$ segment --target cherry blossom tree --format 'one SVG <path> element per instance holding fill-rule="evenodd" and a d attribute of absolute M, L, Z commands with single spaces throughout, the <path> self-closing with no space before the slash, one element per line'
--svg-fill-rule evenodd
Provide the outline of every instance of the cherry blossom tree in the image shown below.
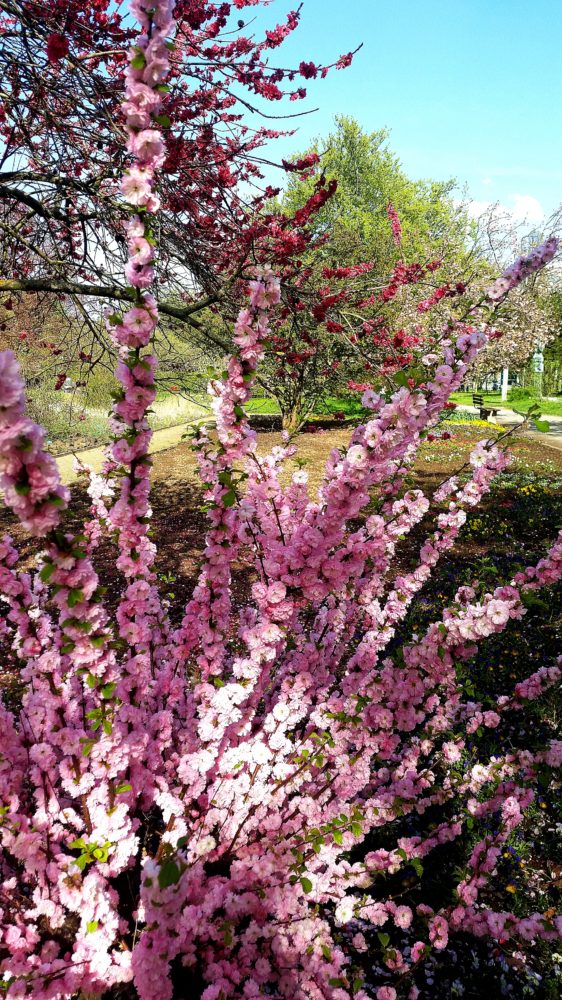
<path fill-rule="evenodd" d="M 267 266 L 256 269 L 235 326 L 235 349 L 224 375 L 209 384 L 215 425 L 200 427 L 194 438 L 209 514 L 202 572 L 176 627 L 158 591 L 150 529 L 150 432 L 145 414 L 155 396 L 157 300 L 152 293 L 157 256 L 158 180 L 164 157 L 161 115 L 175 29 L 171 0 L 133 0 L 131 8 L 141 30 L 129 48 L 123 116 L 128 154 L 121 183 L 133 301 L 107 319 L 119 357 L 111 442 L 103 475 L 90 477 L 91 517 L 79 534 L 64 524 L 70 497 L 44 444 L 44 432 L 27 416 L 23 382 L 13 352 L 0 351 L 0 483 L 5 503 L 42 547 L 37 573 L 22 566 L 10 536 L 0 542 L 0 578 L 6 611 L 0 626 L 21 662 L 22 701 L 12 708 L 1 704 L 2 745 L 0 760 L 0 969 L 7 998 L 136 997 L 140 999 L 262 997 L 395 1000 L 397 989 L 416 999 L 408 978 L 431 949 L 444 950 L 450 934 L 463 931 L 514 942 L 562 937 L 562 917 L 496 911 L 479 903 L 502 847 L 533 801 L 538 770 L 547 776 L 562 763 L 562 743 L 553 739 L 532 752 L 511 750 L 466 770 L 455 767 L 475 729 L 501 726 L 505 713 L 519 710 L 561 679 L 560 662 L 546 664 L 490 705 L 463 698 L 456 667 L 470 660 L 481 642 L 522 617 L 537 588 L 552 586 L 562 577 L 561 536 L 540 561 L 488 594 L 463 586 L 438 621 L 399 642 L 407 609 L 509 457 L 494 440 L 475 446 L 464 474 L 444 481 L 432 500 L 404 485 L 416 449 L 487 340 L 494 309 L 524 278 L 546 266 L 558 248 L 554 237 L 515 263 L 487 291 L 477 314 L 447 325 L 434 363 L 387 398 L 368 390 L 362 400 L 370 415 L 343 450 L 332 452 L 318 496 L 310 499 L 301 469 L 283 486 L 280 467 L 293 448 L 287 441 L 263 458 L 244 412 L 281 298 L 280 280 Z M 469 821 L 479 834 L 451 901 L 440 908 L 399 904 L 387 891 L 385 877 L 461 836 Z M 391 849 L 370 850 L 368 837 L 413 812 L 424 817 L 443 811 L 424 837 L 396 837 Z M 116 609 L 107 604 L 95 567 L 98 545 L 111 536 L 122 584 Z M 372 930 L 384 936 L 385 982 L 365 982 L 360 962 Z M 427 516 L 429 521 L 414 569 L 398 573 L 395 558 L 397 543 Z M 248 558 L 253 574 L 251 600 L 239 611 L 232 602 L 232 572 L 239 558 Z M 417 936 L 408 957 L 392 945 L 391 935 L 412 925 Z M 138 120 L 146 101 L 144 79 L 151 80 L 150 121 Z"/>
<path fill-rule="evenodd" d="M 543 349 L 557 337 L 560 325 L 557 307 L 558 289 L 560 285 L 560 271 L 559 266 L 548 273 L 537 273 L 510 296 L 496 317 L 497 333 L 480 354 L 471 369 L 471 376 L 478 382 L 490 374 L 495 375 L 506 367 L 515 372 L 522 372 L 537 348 Z M 529 224 L 524 220 L 517 221 L 499 205 L 491 205 L 476 220 L 474 238 L 474 254 L 481 273 L 473 283 L 480 291 L 484 290 L 491 274 L 496 274 L 504 268 L 509 258 L 528 249 L 533 242 L 539 242 L 546 232 L 559 235 L 562 227 L 562 210 L 558 209 L 543 223 L 542 232 L 534 228 L 529 232 Z"/>

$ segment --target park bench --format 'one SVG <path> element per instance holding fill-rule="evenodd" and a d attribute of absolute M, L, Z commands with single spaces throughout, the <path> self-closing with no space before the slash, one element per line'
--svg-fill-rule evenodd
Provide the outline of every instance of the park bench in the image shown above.
<path fill-rule="evenodd" d="M 493 416 L 495 418 L 501 407 L 496 407 L 489 403 L 485 403 L 483 395 L 477 394 L 473 394 L 472 398 L 474 406 L 479 409 L 479 415 L 482 420 L 487 420 L 489 416 Z"/>

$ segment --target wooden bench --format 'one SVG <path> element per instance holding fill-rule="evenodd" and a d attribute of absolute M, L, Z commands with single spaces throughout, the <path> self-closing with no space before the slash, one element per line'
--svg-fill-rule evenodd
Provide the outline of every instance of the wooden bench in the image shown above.
<path fill-rule="evenodd" d="M 472 398 L 474 406 L 479 409 L 479 415 L 482 420 L 487 420 L 489 416 L 493 416 L 495 418 L 501 407 L 496 407 L 489 403 L 485 403 L 483 395 L 477 394 L 473 394 Z"/>

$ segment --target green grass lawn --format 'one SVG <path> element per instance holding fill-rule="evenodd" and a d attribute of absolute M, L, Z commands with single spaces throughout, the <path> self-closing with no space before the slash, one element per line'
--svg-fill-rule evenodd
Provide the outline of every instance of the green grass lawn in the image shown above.
<path fill-rule="evenodd" d="M 278 414 L 280 411 L 277 401 L 273 398 L 267 397 L 253 397 L 245 404 L 244 408 L 248 413 L 271 414 Z"/>
<path fill-rule="evenodd" d="M 359 395 L 357 399 L 350 397 L 327 397 L 319 402 L 313 412 L 317 415 L 330 415 L 339 412 L 344 413 L 346 417 L 360 416 L 366 412 L 362 406 Z M 251 413 L 280 413 L 279 407 L 275 399 L 266 397 L 252 397 L 245 406 L 246 410 Z"/>
<path fill-rule="evenodd" d="M 366 412 L 361 404 L 360 398 L 342 397 L 327 397 L 318 403 L 314 411 L 315 416 L 328 416 L 338 413 L 343 413 L 347 418 L 361 416 Z M 246 412 L 251 413 L 275 414 L 280 412 L 276 399 L 265 397 L 252 397 L 245 406 Z"/>
<path fill-rule="evenodd" d="M 534 404 L 540 405 L 542 413 L 554 416 L 562 416 L 562 399 L 552 400 L 547 399 L 539 400 L 531 396 L 527 396 L 521 399 L 502 401 L 500 392 L 482 392 L 485 402 L 507 409 L 512 409 L 524 413 Z M 360 397 L 354 398 L 350 397 L 327 397 L 318 404 L 315 409 L 315 415 L 329 416 L 335 413 L 343 413 L 346 418 L 363 416 L 365 411 L 361 404 Z M 245 409 L 250 413 L 258 413 L 271 414 L 279 413 L 279 407 L 275 399 L 264 397 L 254 397 L 246 404 Z M 456 403 L 463 405 L 472 405 L 472 393 L 462 392 L 452 393 L 451 400 Z"/>

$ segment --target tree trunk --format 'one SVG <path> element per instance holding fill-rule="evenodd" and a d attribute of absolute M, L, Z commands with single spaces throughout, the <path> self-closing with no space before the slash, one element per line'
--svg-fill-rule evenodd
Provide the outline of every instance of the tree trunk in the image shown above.
<path fill-rule="evenodd" d="M 282 429 L 292 435 L 296 433 L 303 421 L 300 409 L 301 408 L 295 407 L 282 413 Z"/>

